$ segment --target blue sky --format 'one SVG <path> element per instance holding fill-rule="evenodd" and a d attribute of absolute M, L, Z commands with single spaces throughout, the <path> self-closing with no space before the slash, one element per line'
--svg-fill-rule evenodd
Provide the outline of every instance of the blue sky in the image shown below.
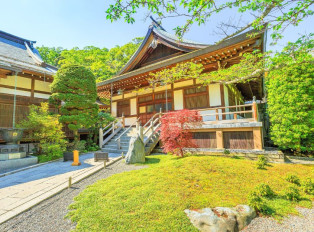
<path fill-rule="evenodd" d="M 145 36 L 147 29 L 151 22 L 149 18 L 144 22 L 145 12 L 141 12 L 137 15 L 135 24 L 127 24 L 123 20 L 112 23 L 105 19 L 105 11 L 109 3 L 113 3 L 113 0 L 12 0 L 1 1 L 0 30 L 28 39 L 37 41 L 37 47 L 42 45 L 68 48 L 68 49 L 76 46 L 81 48 L 90 45 L 111 48 L 117 45 L 122 45 L 137 37 Z M 204 26 L 199 27 L 195 26 L 184 36 L 188 39 L 211 44 L 219 40 L 219 36 L 213 32 L 218 21 L 232 19 L 235 12 L 230 11 L 226 14 L 224 19 L 218 17 L 214 18 Z M 291 27 L 284 33 L 285 38 L 279 42 L 276 47 L 270 47 L 271 50 L 280 49 L 288 41 L 295 41 L 301 34 L 313 32 L 314 17 L 307 19 L 296 28 Z M 170 32 L 176 26 L 182 23 L 183 19 L 177 18 L 173 18 L 163 21 L 163 27 Z"/>

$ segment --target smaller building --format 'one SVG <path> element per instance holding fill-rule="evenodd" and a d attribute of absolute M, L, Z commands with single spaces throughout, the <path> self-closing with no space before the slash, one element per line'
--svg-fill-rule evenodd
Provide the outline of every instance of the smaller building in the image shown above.
<path fill-rule="evenodd" d="M 34 47 L 35 41 L 28 40 L 2 31 L 0 31 L 0 128 L 11 128 L 13 123 L 13 116 L 14 100 L 16 97 L 16 107 L 15 120 L 17 123 L 28 115 L 29 109 L 29 105 L 33 104 L 38 105 L 42 102 L 46 102 L 51 95 L 50 86 L 53 80 L 53 76 L 56 72 L 57 68 L 46 63 L 42 59 L 38 51 Z M 1 139 L 0 137 L 0 142 L 4 142 Z"/>

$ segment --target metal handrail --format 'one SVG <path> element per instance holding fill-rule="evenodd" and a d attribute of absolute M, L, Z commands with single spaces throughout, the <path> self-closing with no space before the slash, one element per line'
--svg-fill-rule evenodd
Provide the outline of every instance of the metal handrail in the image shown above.
<path fill-rule="evenodd" d="M 138 119 L 134 122 L 122 133 L 121 134 L 117 139 L 114 140 L 117 141 L 129 130 L 130 130 L 131 127 L 135 125 L 133 124 L 136 124 L 140 118 L 141 117 L 137 118 Z"/>

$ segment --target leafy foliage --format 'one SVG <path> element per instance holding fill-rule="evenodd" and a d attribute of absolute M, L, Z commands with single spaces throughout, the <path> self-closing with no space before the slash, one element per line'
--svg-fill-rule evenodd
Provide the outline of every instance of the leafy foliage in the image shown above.
<path fill-rule="evenodd" d="M 281 68 L 270 71 L 266 82 L 268 94 L 268 109 L 271 125 L 271 137 L 275 144 L 284 149 L 291 149 L 298 152 L 305 151 L 312 152 L 314 149 L 313 145 L 314 141 L 314 90 L 314 57 L 310 52 L 314 46 L 314 39 L 303 37 L 295 43 L 289 43 L 281 53 L 277 53 L 271 60 L 272 62 L 271 67 L 281 66 Z"/>
<path fill-rule="evenodd" d="M 41 106 L 31 105 L 29 114 L 25 120 L 21 121 L 18 125 L 18 127 L 23 128 L 27 130 L 27 138 L 32 141 L 39 142 L 35 144 L 38 155 L 43 155 L 47 157 L 47 161 L 52 159 L 59 158 L 66 149 L 66 142 L 64 133 L 62 130 L 62 125 L 59 121 L 60 115 L 50 113 L 48 103 L 41 103 Z"/>
<path fill-rule="evenodd" d="M 286 175 L 285 180 L 291 183 L 298 185 L 300 185 L 300 179 L 297 175 L 289 173 L 289 174 Z"/>
<path fill-rule="evenodd" d="M 81 49 L 77 47 L 69 50 L 61 48 L 52 48 L 41 46 L 43 47 L 37 47 L 44 61 L 49 64 L 59 67 L 61 67 L 64 65 L 80 65 L 85 67 L 91 70 L 95 76 L 97 82 L 109 79 L 117 73 L 128 61 L 139 46 L 143 38 L 135 38 L 130 42 L 122 46 L 117 46 L 111 49 L 94 47 L 95 46 L 88 46 Z"/>
<path fill-rule="evenodd" d="M 267 160 L 265 156 L 263 155 L 259 155 L 258 158 L 256 165 L 257 165 L 257 169 L 265 169 L 265 168 L 267 164 Z"/>
<path fill-rule="evenodd" d="M 290 25 L 296 26 L 305 18 L 314 14 L 310 7 L 314 2 L 310 0 L 298 0 L 294 1 L 286 0 L 275 1 L 265 0 L 235 0 L 219 2 L 214 1 L 184 0 L 131 0 L 116 0 L 115 4 L 111 4 L 106 11 L 108 20 L 115 21 L 122 18 L 128 23 L 135 23 L 134 15 L 142 8 L 155 15 L 160 19 L 171 17 L 186 17 L 185 24 L 178 26 L 174 29 L 180 39 L 190 28 L 194 24 L 203 25 L 211 21 L 211 18 L 218 14 L 224 18 L 226 14 L 230 14 L 230 9 L 233 9 L 242 15 L 247 14 L 251 15 L 252 20 L 246 24 L 242 23 L 239 25 L 232 23 L 222 28 L 231 28 L 236 29 L 231 33 L 226 33 L 226 29 L 222 29 L 225 36 L 222 41 L 227 39 L 242 32 L 247 28 L 252 27 L 259 30 L 265 27 L 265 23 L 268 23 L 268 28 L 272 29 L 271 37 L 276 40 L 282 37 L 282 32 Z"/>
<path fill-rule="evenodd" d="M 314 195 L 314 183 L 311 178 L 307 177 L 309 178 L 307 178 L 301 183 L 301 187 L 304 192 L 310 195 Z"/>
<path fill-rule="evenodd" d="M 300 198 L 301 197 L 299 192 L 298 188 L 297 188 L 293 186 L 289 186 L 285 189 L 284 194 L 285 198 L 291 201 L 298 201 Z"/>
<path fill-rule="evenodd" d="M 265 202 L 262 197 L 258 195 L 255 191 L 253 191 L 248 194 L 248 204 L 252 207 L 258 212 L 262 212 L 267 211 L 267 207 Z"/>
<path fill-rule="evenodd" d="M 64 49 L 61 47 L 49 47 L 41 46 L 36 48 L 39 52 L 42 58 L 46 63 L 54 66 L 58 66 L 58 65 L 60 58 L 61 53 Z"/>
<path fill-rule="evenodd" d="M 275 194 L 273 190 L 271 189 L 269 185 L 263 183 L 261 184 L 260 184 L 255 187 L 255 191 L 258 196 L 263 197 L 268 197 L 270 198 L 275 196 Z"/>
<path fill-rule="evenodd" d="M 201 123 L 202 119 L 198 111 L 194 110 L 189 110 L 185 109 L 180 111 L 170 112 L 162 116 L 161 121 L 160 135 L 160 139 L 163 145 L 163 151 L 167 153 L 170 152 L 178 156 L 183 157 L 184 153 L 183 148 L 191 148 L 196 146 L 193 141 L 193 134 L 189 130 L 193 128 L 197 125 Z"/>
<path fill-rule="evenodd" d="M 52 94 L 50 98 L 50 101 L 58 106 L 61 114 L 60 121 L 68 126 L 68 128 L 74 132 L 76 142 L 77 141 L 78 129 L 85 127 L 88 128 L 96 123 L 98 112 L 98 105 L 95 103 L 97 96 L 95 78 L 91 71 L 82 66 L 74 65 L 65 65 L 58 70 L 51 87 Z"/>

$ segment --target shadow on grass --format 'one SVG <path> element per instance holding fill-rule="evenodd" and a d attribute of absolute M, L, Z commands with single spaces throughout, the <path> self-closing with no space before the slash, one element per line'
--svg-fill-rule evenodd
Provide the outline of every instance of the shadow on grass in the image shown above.
<path fill-rule="evenodd" d="M 145 164 L 155 164 L 160 163 L 160 159 L 158 158 L 156 158 L 146 157 L 144 165 Z"/>

